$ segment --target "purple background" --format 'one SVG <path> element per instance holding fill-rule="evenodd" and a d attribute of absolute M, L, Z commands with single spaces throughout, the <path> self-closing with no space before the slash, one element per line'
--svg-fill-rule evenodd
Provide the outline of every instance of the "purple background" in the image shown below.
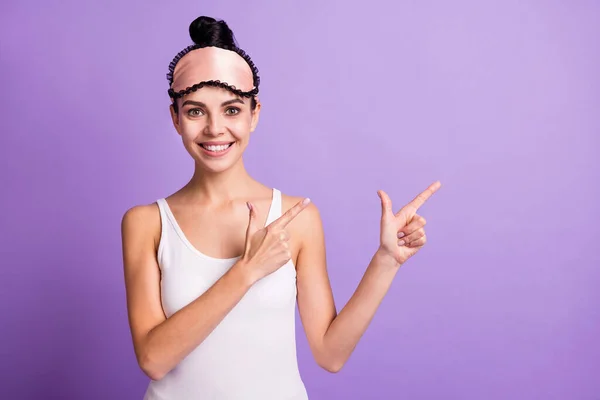
<path fill-rule="evenodd" d="M 402 268 L 370 327 L 344 369 L 336 376 L 319 369 L 312 359 L 300 324 L 297 329 L 300 369 L 311 399 L 600 399 L 599 189 L 600 79 L 600 3 L 593 1 L 479 1 L 432 2 L 254 1 L 200 2 L 117 1 L 89 2 L 65 0 L 58 2 L 3 1 L 0 7 L 1 111 L 1 184 L 0 397 L 8 399 L 140 399 L 148 382 L 136 364 L 127 323 L 120 245 L 120 218 L 131 205 L 151 202 L 178 189 L 191 176 L 192 164 L 169 121 L 166 73 L 171 58 L 189 42 L 187 27 L 192 18 L 204 14 L 226 19 L 261 71 L 262 116 L 246 156 L 248 170 L 258 179 L 289 194 L 311 197 L 321 210 L 327 237 L 329 269 L 338 310 L 344 305 L 356 287 L 377 244 L 380 205 L 376 190 L 386 189 L 398 209 L 438 178 L 444 186 L 420 211 L 427 219 L 428 245 Z"/>

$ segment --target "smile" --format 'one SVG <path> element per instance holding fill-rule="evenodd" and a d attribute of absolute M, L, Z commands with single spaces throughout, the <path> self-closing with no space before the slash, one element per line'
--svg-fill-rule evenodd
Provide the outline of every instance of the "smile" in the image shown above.
<path fill-rule="evenodd" d="M 230 142 L 232 143 L 218 144 L 204 143 L 200 143 L 199 146 L 203 149 L 204 153 L 212 157 L 225 155 L 235 142 Z"/>

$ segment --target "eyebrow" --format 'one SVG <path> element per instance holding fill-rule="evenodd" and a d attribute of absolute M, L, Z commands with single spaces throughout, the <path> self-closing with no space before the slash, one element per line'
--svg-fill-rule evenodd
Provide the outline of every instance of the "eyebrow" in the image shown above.
<path fill-rule="evenodd" d="M 201 107 L 206 107 L 206 105 L 202 102 L 190 100 L 187 100 L 183 102 L 182 107 L 189 104 L 189 105 L 193 105 Z M 236 99 L 232 99 L 224 102 L 221 104 L 221 108 L 222 107 L 235 103 L 245 104 L 241 99 L 237 98 Z"/>

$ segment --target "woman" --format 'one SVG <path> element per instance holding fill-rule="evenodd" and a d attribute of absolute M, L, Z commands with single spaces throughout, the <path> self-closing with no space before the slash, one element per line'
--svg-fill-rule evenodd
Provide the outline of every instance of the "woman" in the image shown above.
<path fill-rule="evenodd" d="M 201 16 L 190 24 L 190 34 L 195 44 L 186 48 L 175 57 L 168 71 L 171 119 L 186 149 L 195 162 L 195 171 L 189 183 L 175 193 L 152 204 L 133 207 L 125 213 L 122 222 L 123 255 L 129 320 L 136 357 L 141 368 L 151 379 L 145 399 L 308 399 L 297 365 L 294 320 L 296 301 L 311 350 L 317 363 L 327 371 L 336 372 L 341 369 L 369 324 L 400 266 L 425 245 L 424 219 L 415 213 L 419 206 L 441 186 L 436 182 L 395 215 L 387 195 L 380 190 L 382 209 L 380 246 L 374 255 L 356 292 L 341 312 L 337 314 L 328 278 L 322 225 L 317 207 L 307 199 L 288 196 L 255 180 L 245 170 L 242 155 L 258 122 L 261 105 L 257 96 L 259 82 L 258 71 L 246 53 L 238 48 L 227 23 Z"/>

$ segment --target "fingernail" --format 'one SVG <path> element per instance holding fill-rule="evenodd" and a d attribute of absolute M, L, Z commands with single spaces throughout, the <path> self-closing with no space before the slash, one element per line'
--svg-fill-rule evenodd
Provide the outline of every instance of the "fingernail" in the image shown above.
<path fill-rule="evenodd" d="M 405 241 L 404 240 L 400 240 L 398 243 L 399 246 L 401 246 L 405 244 Z"/>
<path fill-rule="evenodd" d="M 401 238 L 405 236 L 405 233 L 403 232 L 399 232 L 397 236 L 399 238 Z"/>
<path fill-rule="evenodd" d="M 305 205 L 309 204 L 311 200 L 309 199 L 311 198 L 305 198 L 302 203 L 304 205 Z"/>

